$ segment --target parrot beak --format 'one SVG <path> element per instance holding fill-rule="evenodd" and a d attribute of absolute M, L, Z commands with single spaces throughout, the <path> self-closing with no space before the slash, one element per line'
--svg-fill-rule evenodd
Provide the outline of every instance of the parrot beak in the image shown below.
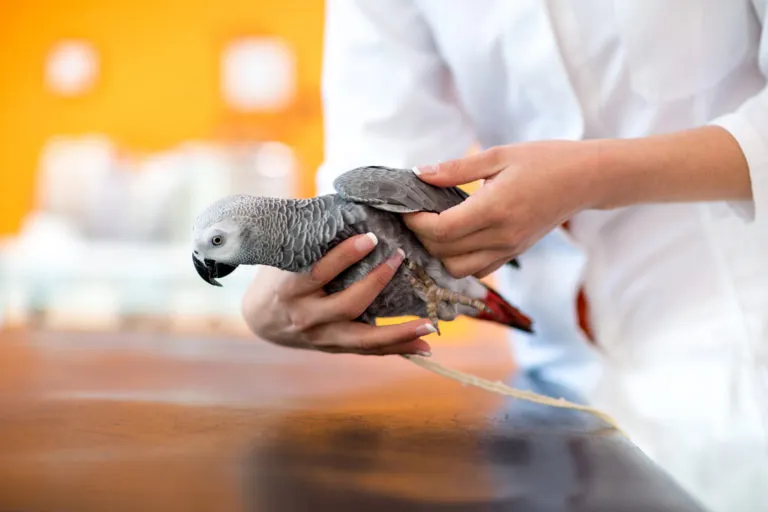
<path fill-rule="evenodd" d="M 237 265 L 234 266 L 213 261 L 208 259 L 201 261 L 193 254 L 193 263 L 197 272 L 203 280 L 212 285 L 217 286 L 223 286 L 215 279 L 227 276 L 237 268 Z"/>

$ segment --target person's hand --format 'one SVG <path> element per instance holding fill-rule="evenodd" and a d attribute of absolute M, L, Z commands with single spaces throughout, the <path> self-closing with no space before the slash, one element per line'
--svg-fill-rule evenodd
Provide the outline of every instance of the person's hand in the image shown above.
<path fill-rule="evenodd" d="M 351 353 L 367 355 L 410 354 L 430 355 L 430 346 L 418 337 L 435 332 L 429 320 L 421 319 L 394 325 L 373 326 L 353 320 L 363 313 L 392 278 L 403 260 L 402 253 L 397 252 L 362 279 L 340 292 L 328 295 L 322 287 L 347 268 L 371 252 L 377 242 L 374 236 L 358 235 L 342 242 L 314 264 L 311 271 L 299 274 L 281 271 L 270 267 L 263 267 L 246 293 L 242 305 L 242 313 L 249 328 L 257 337 L 279 345 L 335 353 Z"/>
<path fill-rule="evenodd" d="M 483 179 L 483 185 L 464 202 L 439 214 L 426 213 L 406 214 L 404 219 L 430 253 L 442 260 L 449 273 L 455 277 L 475 276 L 484 277 L 524 251 L 575 213 L 592 205 L 598 192 L 593 179 L 600 147 L 586 142 L 553 141 L 518 144 L 493 148 L 471 156 L 431 166 L 419 167 L 416 172 L 423 181 L 439 187 L 456 186 Z"/>

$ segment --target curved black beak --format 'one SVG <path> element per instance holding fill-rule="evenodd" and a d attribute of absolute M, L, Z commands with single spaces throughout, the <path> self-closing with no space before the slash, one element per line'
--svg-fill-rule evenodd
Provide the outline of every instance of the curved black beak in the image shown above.
<path fill-rule="evenodd" d="M 215 279 L 224 277 L 230 274 L 237 268 L 237 265 L 231 265 L 220 263 L 207 259 L 201 261 L 193 254 L 192 259 L 196 270 L 202 279 L 208 283 L 215 286 L 223 286 Z"/>

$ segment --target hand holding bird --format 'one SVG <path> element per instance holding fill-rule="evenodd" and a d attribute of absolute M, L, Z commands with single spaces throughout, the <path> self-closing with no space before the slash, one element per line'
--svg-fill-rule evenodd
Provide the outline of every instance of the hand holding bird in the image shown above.
<path fill-rule="evenodd" d="M 440 333 L 439 322 L 452 320 L 462 315 L 503 324 L 532 333 L 532 321 L 489 287 L 474 277 L 454 278 L 439 259 L 430 254 L 403 221 L 402 214 L 421 212 L 440 213 L 463 202 L 469 196 L 456 187 L 439 188 L 423 182 L 410 170 L 371 166 L 355 169 L 340 176 L 334 183 L 337 193 L 306 199 L 286 199 L 241 195 L 222 198 L 205 209 L 194 222 L 193 264 L 201 278 L 210 284 L 220 286 L 218 279 L 234 271 L 238 265 L 260 265 L 273 268 L 262 274 L 265 279 L 251 286 L 244 308 L 250 326 L 257 335 L 280 345 L 360 353 L 415 353 L 429 351 L 417 337 L 432 332 Z M 376 328 L 376 318 L 414 316 L 429 320 L 386 328 Z M 350 259 L 348 251 L 362 240 L 360 235 L 376 242 L 366 252 Z"/>

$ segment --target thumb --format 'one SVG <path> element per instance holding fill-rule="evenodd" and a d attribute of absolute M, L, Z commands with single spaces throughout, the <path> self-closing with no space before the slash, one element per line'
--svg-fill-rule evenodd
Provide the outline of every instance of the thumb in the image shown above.
<path fill-rule="evenodd" d="M 436 186 L 443 187 L 456 186 L 471 183 L 477 180 L 489 178 L 498 173 L 503 167 L 502 160 L 499 154 L 501 148 L 492 148 L 485 151 L 462 158 L 447 161 L 432 165 L 418 166 L 413 168 L 413 172 L 423 181 Z"/>

